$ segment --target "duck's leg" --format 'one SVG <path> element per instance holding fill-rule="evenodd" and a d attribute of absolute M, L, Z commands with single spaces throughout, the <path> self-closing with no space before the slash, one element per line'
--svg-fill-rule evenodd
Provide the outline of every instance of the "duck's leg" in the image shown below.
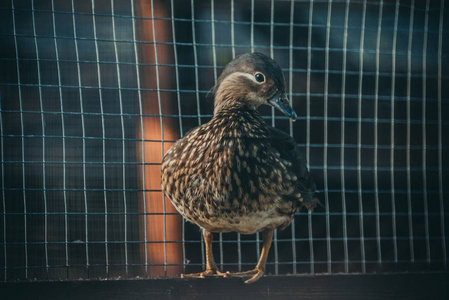
<path fill-rule="evenodd" d="M 244 282 L 247 284 L 250 284 L 255 282 L 263 276 L 265 272 L 265 268 L 268 255 L 272 242 L 273 235 L 274 229 L 266 229 L 262 232 L 263 244 L 260 257 L 258 262 L 256 266 L 253 270 L 243 272 L 229 273 L 227 274 L 231 277 L 247 277 L 252 275 L 252 277 Z"/>
<path fill-rule="evenodd" d="M 203 236 L 205 245 L 206 263 L 206 270 L 202 272 L 198 273 L 184 274 L 181 275 L 182 278 L 202 278 L 210 276 L 210 277 L 215 276 L 223 277 L 227 277 L 227 273 L 223 273 L 219 271 L 217 266 L 214 260 L 212 249 L 213 234 L 207 230 L 203 229 Z"/>

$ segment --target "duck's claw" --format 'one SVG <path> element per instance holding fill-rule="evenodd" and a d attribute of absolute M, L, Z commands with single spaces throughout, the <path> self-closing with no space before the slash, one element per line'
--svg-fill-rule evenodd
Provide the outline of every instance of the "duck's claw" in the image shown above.
<path fill-rule="evenodd" d="M 196 273 L 185 274 L 181 274 L 181 278 L 197 278 L 216 277 L 228 277 L 228 273 L 224 273 L 218 270 L 212 269 L 208 270 L 206 270 L 202 272 Z"/>
<path fill-rule="evenodd" d="M 264 274 L 265 273 L 264 270 L 255 268 L 255 269 L 247 271 L 241 272 L 227 272 L 227 275 L 230 277 L 242 277 L 240 278 L 250 277 L 249 279 L 245 281 L 246 284 L 250 284 L 255 282 L 259 280 Z"/>

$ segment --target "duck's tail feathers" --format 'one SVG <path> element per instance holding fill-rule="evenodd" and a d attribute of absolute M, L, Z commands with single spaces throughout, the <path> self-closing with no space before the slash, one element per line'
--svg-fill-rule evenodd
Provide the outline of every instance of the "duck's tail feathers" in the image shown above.
<path fill-rule="evenodd" d="M 313 197 L 313 198 L 306 199 L 305 198 L 301 204 L 301 207 L 304 207 L 311 211 L 312 211 L 318 206 L 324 208 L 324 206 L 321 202 L 317 197 Z"/>

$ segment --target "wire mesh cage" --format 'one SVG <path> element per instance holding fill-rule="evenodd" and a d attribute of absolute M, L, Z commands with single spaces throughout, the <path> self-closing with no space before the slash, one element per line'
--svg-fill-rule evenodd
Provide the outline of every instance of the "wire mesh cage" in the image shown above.
<path fill-rule="evenodd" d="M 448 172 L 449 92 L 447 84 L 449 77 L 447 10 L 444 0 L 406 1 L 350 1 L 216 0 L 166 1 L 93 0 L 89 1 L 11 0 L 0 3 L 0 99 L 1 169 L 0 280 L 93 279 L 111 277 L 144 277 L 171 276 L 203 269 L 205 261 L 200 232 L 196 226 L 185 222 L 162 194 L 160 184 L 160 167 L 164 152 L 189 130 L 212 119 L 213 99 L 206 97 L 226 63 L 237 55 L 253 51 L 263 52 L 276 60 L 283 69 L 292 104 L 300 116 L 295 124 L 266 107 L 260 110 L 268 123 L 289 133 L 305 153 L 325 206 L 312 212 L 300 211 L 289 228 L 276 232 L 266 271 L 273 274 L 382 272 L 447 270 L 448 206 L 446 202 Z M 219 234 L 213 244 L 218 266 L 228 270 L 248 269 L 256 261 L 261 245 L 259 235 Z"/>

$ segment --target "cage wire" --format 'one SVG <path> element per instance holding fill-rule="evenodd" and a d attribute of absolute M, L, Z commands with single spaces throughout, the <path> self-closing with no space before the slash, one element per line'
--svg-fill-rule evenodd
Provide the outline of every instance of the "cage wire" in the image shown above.
<path fill-rule="evenodd" d="M 252 51 L 263 52 L 276 60 L 283 69 L 292 104 L 299 116 L 296 124 L 267 107 L 260 110 L 268 123 L 291 134 L 305 153 L 325 207 L 312 212 L 300 211 L 286 231 L 276 231 L 266 270 L 272 274 L 387 272 L 447 270 L 448 160 L 449 113 L 447 5 L 444 0 L 402 1 L 352 1 L 213 0 L 167 1 L 93 0 L 89 1 L 11 0 L 0 3 L 0 97 L 1 169 L 0 280 L 94 279 L 110 277 L 145 277 L 168 276 L 203 270 L 205 261 L 200 232 L 195 225 L 184 222 L 160 191 L 160 168 L 163 152 L 189 130 L 212 119 L 213 99 L 206 97 L 226 63 L 237 55 Z M 255 265 L 261 244 L 259 235 L 216 234 L 213 246 L 218 265 L 225 270 L 245 270 Z"/>

